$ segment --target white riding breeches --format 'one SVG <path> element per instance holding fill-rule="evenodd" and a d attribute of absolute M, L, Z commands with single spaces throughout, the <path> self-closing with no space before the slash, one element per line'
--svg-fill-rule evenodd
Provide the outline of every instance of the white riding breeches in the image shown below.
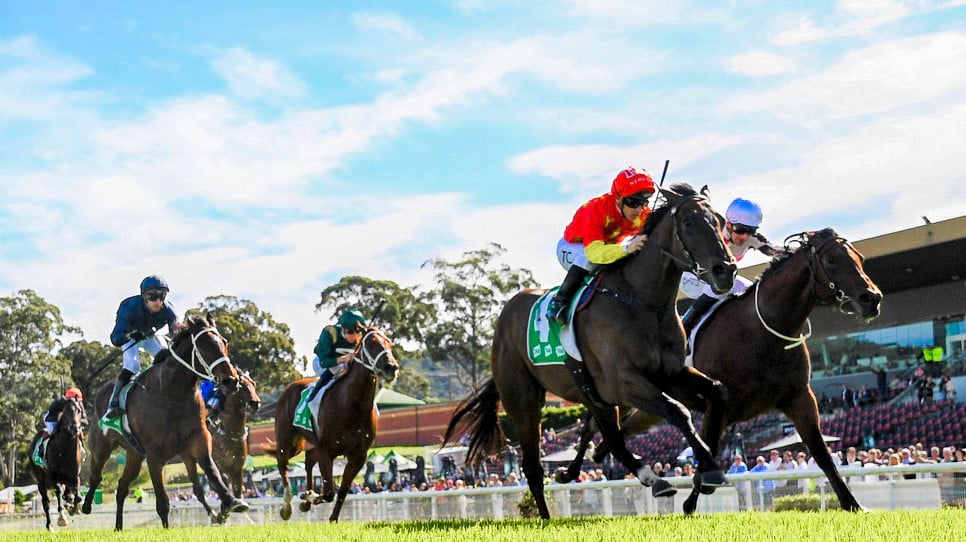
<path fill-rule="evenodd" d="M 737 295 L 745 292 L 754 282 L 740 275 L 736 274 L 734 284 L 731 290 L 722 294 L 715 293 L 711 287 L 692 273 L 688 272 L 684 272 L 680 284 L 680 290 L 688 297 L 692 299 L 696 299 L 702 295 L 706 295 L 718 299 L 722 299 L 730 295 Z"/>
<path fill-rule="evenodd" d="M 556 254 L 558 261 L 563 268 L 569 271 L 570 267 L 575 265 L 588 271 L 592 271 L 599 266 L 591 262 L 587 259 L 584 247 L 582 243 L 571 243 L 562 238 L 558 242 L 556 249 Z"/>
<path fill-rule="evenodd" d="M 158 336 L 153 336 L 138 342 L 134 347 L 135 341 L 132 339 L 121 346 L 124 351 L 123 358 L 123 368 L 133 373 L 137 374 L 141 369 L 139 352 L 142 348 L 153 357 L 162 349 L 166 346 Z"/>

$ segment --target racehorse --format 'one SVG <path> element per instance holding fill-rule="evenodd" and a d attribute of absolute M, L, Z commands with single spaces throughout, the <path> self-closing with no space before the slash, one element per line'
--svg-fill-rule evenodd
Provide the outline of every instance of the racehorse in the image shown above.
<path fill-rule="evenodd" d="M 57 498 L 58 526 L 67 526 L 67 513 L 75 515 L 80 501 L 79 488 L 79 480 L 82 461 L 82 444 L 87 423 L 82 400 L 77 397 L 72 397 L 67 400 L 54 431 L 50 436 L 46 448 L 45 467 L 37 466 L 31 459 L 30 468 L 37 483 L 46 519 L 46 528 L 50 531 L 51 525 L 48 490 L 52 488 Z M 33 450 L 41 437 L 39 433 L 32 440 L 28 450 Z"/>
<path fill-rule="evenodd" d="M 696 434 L 689 412 L 672 397 L 689 396 L 710 404 L 713 412 L 720 412 L 728 394 L 721 385 L 693 369 L 684 367 L 685 337 L 674 303 L 682 271 L 689 270 L 702 277 L 718 292 L 731 290 L 737 265 L 722 238 L 723 218 L 712 209 L 704 191 L 699 195 L 687 184 L 674 184 L 662 191 L 667 203 L 650 213 L 641 232 L 649 236 L 642 250 L 607 267 L 595 294 L 596 299 L 573 319 L 585 369 L 596 384 L 599 401 L 585 395 L 568 369 L 561 365 L 532 365 L 527 358 L 527 324 L 529 313 L 543 291 L 523 290 L 508 301 L 496 322 L 491 357 L 492 378 L 457 408 L 444 437 L 444 443 L 463 433 L 470 436 L 467 464 L 475 466 L 504 447 L 505 440 L 497 418 L 497 403 L 501 401 L 517 431 L 523 456 L 522 468 L 542 518 L 550 518 L 543 491 L 543 471 L 539 457 L 541 410 L 548 390 L 569 401 L 585 404 L 602 426 L 616 457 L 658 496 L 672 495 L 675 490 L 648 470 L 627 450 L 617 428 L 616 406 L 626 408 L 634 406 L 669 420 L 686 435 L 696 454 L 702 458 L 700 474 L 709 488 L 724 485 L 724 476 L 711 459 L 710 449 Z"/>
<path fill-rule="evenodd" d="M 197 389 L 199 377 L 217 381 L 229 396 L 239 390 L 239 375 L 229 358 L 227 342 L 218 331 L 210 314 L 205 317 L 189 316 L 186 321 L 187 328 L 174 336 L 170 349 L 159 352 L 153 365 L 139 374 L 127 398 L 126 411 L 131 429 L 143 446 L 143 455 L 115 431 L 105 434 L 98 425 L 91 432 L 92 455 L 90 487 L 81 510 L 86 514 L 90 513 L 93 496 L 102 479 L 102 470 L 113 449 L 123 445 L 126 451 L 127 460 L 116 490 L 117 511 L 115 529 L 123 529 L 123 506 L 132 480 L 139 474 L 142 463 L 146 458 L 156 498 L 156 509 L 164 528 L 168 527 L 169 500 L 165 490 L 162 470 L 165 463 L 178 454 L 187 462 L 193 461 L 201 465 L 211 485 L 220 498 L 222 514 L 247 511 L 250 507 L 244 501 L 231 495 L 211 457 L 212 439 L 203 419 L 204 407 Z M 99 418 L 106 410 L 113 383 L 108 381 L 98 391 L 95 398 L 95 411 Z"/>
<path fill-rule="evenodd" d="M 212 457 L 225 483 L 236 497 L 243 498 L 243 475 L 245 463 L 248 453 L 248 416 L 259 409 L 260 399 L 255 388 L 255 383 L 247 371 L 239 374 L 239 391 L 224 398 L 225 403 L 218 423 L 209 422 L 209 428 L 212 438 Z M 197 464 L 191 457 L 183 458 L 193 492 L 214 522 L 223 522 L 227 517 L 213 512 L 205 498 L 205 493 L 197 474 Z"/>
<path fill-rule="evenodd" d="M 851 511 L 863 510 L 837 471 L 822 437 L 817 402 L 810 384 L 810 355 L 804 340 L 807 336 L 808 316 L 816 305 L 833 305 L 844 313 L 852 313 L 869 322 L 879 315 L 882 293 L 863 268 L 864 258 L 853 245 L 830 228 L 819 231 L 802 233 L 786 238 L 787 252 L 773 261 L 753 286 L 741 296 L 728 299 L 711 315 L 699 331 L 694 344 L 694 366 L 724 384 L 729 392 L 729 400 L 725 414 L 725 425 L 749 419 L 774 409 L 781 411 L 793 422 L 809 451 L 830 482 L 843 509 Z M 623 420 L 624 435 L 642 432 L 659 420 L 644 413 L 634 412 Z M 587 423 L 574 462 L 567 468 L 571 472 L 579 471 L 587 444 L 595 431 Z M 716 455 L 722 428 L 704 424 L 701 434 Z M 698 492 L 693 491 L 684 504 L 685 513 L 695 511 Z M 602 460 L 609 450 L 606 442 L 596 449 L 594 461 Z M 688 401 L 688 407 L 704 411 L 703 404 Z"/>
<path fill-rule="evenodd" d="M 284 503 L 279 513 L 284 521 L 290 519 L 292 512 L 291 502 L 293 495 L 287 472 L 289 460 L 304 449 L 306 441 L 314 446 L 306 452 L 305 466 L 309 490 L 299 508 L 305 513 L 314 503 L 312 470 L 315 464 L 319 464 L 322 480 L 321 502 L 336 501 L 329 520 L 336 523 L 353 480 L 364 464 L 378 428 L 375 408 L 375 397 L 378 390 L 379 378 L 388 383 L 394 379 L 399 368 L 392 351 L 392 343 L 380 329 L 369 327 L 353 353 L 353 361 L 349 363 L 345 373 L 331 384 L 319 406 L 317 433 L 293 426 L 292 422 L 303 391 L 315 381 L 311 378 L 299 380 L 287 386 L 279 398 L 276 409 L 275 424 L 276 448 L 266 448 L 265 452 L 276 456 L 284 490 Z M 347 459 L 337 497 L 333 480 L 333 460 L 342 455 Z"/>

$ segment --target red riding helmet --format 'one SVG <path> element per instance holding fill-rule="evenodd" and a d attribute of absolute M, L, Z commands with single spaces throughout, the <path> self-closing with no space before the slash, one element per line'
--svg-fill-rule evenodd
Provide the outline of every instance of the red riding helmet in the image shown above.
<path fill-rule="evenodd" d="M 64 392 L 64 397 L 69 399 L 75 397 L 82 401 L 83 401 L 83 395 L 80 389 L 76 387 L 70 387 Z"/>
<path fill-rule="evenodd" d="M 634 167 L 630 167 L 618 173 L 612 184 L 611 193 L 615 196 L 621 198 L 635 194 L 642 191 L 655 192 L 655 186 L 653 180 L 646 170 Z"/>

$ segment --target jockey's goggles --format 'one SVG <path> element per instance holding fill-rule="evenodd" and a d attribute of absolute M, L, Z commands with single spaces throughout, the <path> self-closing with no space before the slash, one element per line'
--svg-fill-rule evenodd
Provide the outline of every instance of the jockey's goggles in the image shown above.
<path fill-rule="evenodd" d="M 734 234 L 743 235 L 753 235 L 757 232 L 758 228 L 744 225 L 740 224 L 732 224 L 731 229 Z"/>
<path fill-rule="evenodd" d="M 648 201 L 651 195 L 650 193 L 644 193 L 647 195 L 635 195 L 624 197 L 622 200 L 622 204 L 630 208 L 639 208 L 644 206 Z"/>
<path fill-rule="evenodd" d="M 151 301 L 164 300 L 166 297 L 166 292 L 162 291 L 149 291 L 145 293 L 146 300 Z"/>

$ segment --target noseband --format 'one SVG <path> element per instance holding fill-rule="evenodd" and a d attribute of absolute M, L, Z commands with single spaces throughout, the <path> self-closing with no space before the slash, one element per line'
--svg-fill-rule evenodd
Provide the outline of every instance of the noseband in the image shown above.
<path fill-rule="evenodd" d="M 685 203 L 692 202 L 698 205 L 708 201 L 706 197 L 699 195 L 696 195 L 687 197 L 677 205 L 673 206 L 669 211 L 672 221 L 674 238 L 679 242 L 686 260 L 678 257 L 673 254 L 667 249 L 663 247 L 659 247 L 661 254 L 676 262 L 684 269 L 689 271 L 706 282 L 710 282 L 702 278 L 708 274 L 709 270 L 702 267 L 700 264 L 691 254 L 683 240 L 680 236 L 678 229 L 676 215 L 678 211 Z"/>
<path fill-rule="evenodd" d="M 820 294 L 822 286 L 826 286 L 830 291 L 834 293 L 834 301 L 838 303 L 838 310 L 844 314 L 854 314 L 855 311 L 847 309 L 847 305 L 852 299 L 843 289 L 838 287 L 825 267 L 818 255 L 818 253 L 830 243 L 834 243 L 841 241 L 848 251 L 857 252 L 853 245 L 847 240 L 841 237 L 834 237 L 824 241 L 819 247 L 809 246 L 809 251 L 807 254 L 807 259 L 811 276 L 813 279 L 813 289 L 818 299 L 824 299 Z M 817 270 L 820 270 L 824 276 L 824 280 L 820 279 Z M 818 290 L 814 289 L 818 286 Z"/>
<path fill-rule="evenodd" d="M 191 339 L 192 343 L 192 353 L 190 357 L 191 363 L 180 357 L 173 347 L 169 350 L 172 356 L 183 366 L 200 377 L 205 379 L 215 381 L 213 371 L 215 367 L 224 362 L 230 361 L 229 356 L 222 356 L 210 363 L 205 360 L 200 351 L 197 344 L 197 339 L 201 336 L 210 333 L 214 335 L 217 340 L 225 341 L 215 327 L 206 327 L 193 335 Z M 204 372 L 199 371 L 194 368 L 195 362 L 204 368 Z"/>
<path fill-rule="evenodd" d="M 382 357 L 388 355 L 389 350 L 384 348 L 378 355 L 372 356 L 365 347 L 365 343 L 368 338 L 374 335 L 388 339 L 382 331 L 372 330 L 366 333 L 360 342 L 356 352 L 353 353 L 353 361 L 359 363 L 369 371 L 376 373 L 376 366 Z"/>

